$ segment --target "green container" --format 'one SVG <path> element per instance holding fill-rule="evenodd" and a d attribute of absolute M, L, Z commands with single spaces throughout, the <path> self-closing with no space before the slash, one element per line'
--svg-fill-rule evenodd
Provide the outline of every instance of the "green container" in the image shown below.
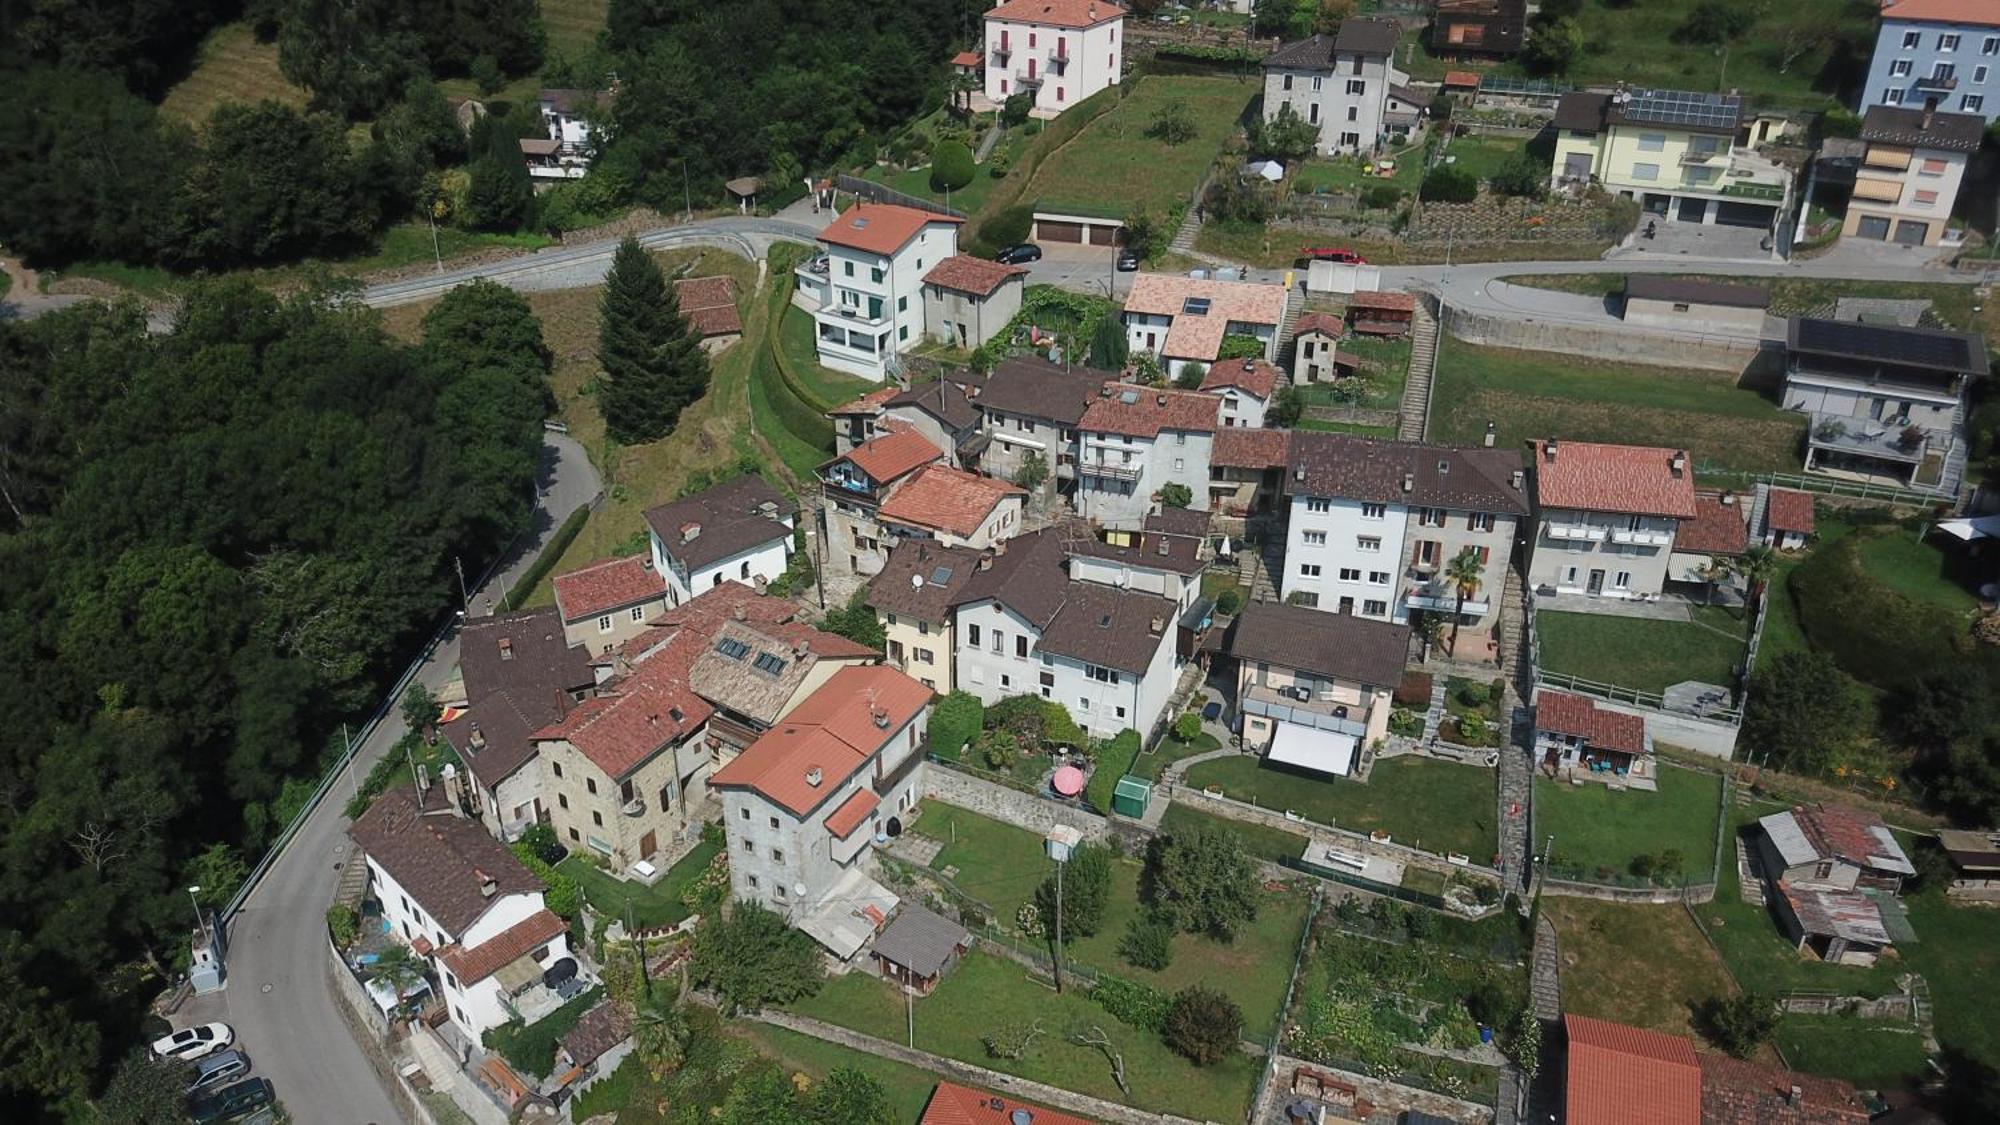
<path fill-rule="evenodd" d="M 1127 774 L 1119 780 L 1114 790 L 1112 805 L 1115 813 L 1135 819 L 1143 817 L 1149 803 L 1152 782 L 1136 775 Z"/>

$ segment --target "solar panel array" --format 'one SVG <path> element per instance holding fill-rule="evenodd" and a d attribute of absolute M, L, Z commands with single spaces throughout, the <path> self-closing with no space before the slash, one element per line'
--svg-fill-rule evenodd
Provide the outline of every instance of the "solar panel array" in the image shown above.
<path fill-rule="evenodd" d="M 1821 319 L 1803 319 L 1799 326 L 1799 344 L 1806 349 L 1944 370 L 1964 371 L 1971 361 L 1969 342 L 1958 334 Z"/>
<path fill-rule="evenodd" d="M 1737 122 L 1742 101 L 1739 96 L 1686 91 L 1662 90 L 1635 90 L 1630 93 L 1623 109 L 1626 119 L 1658 124 L 1713 128 L 1733 128 Z"/>

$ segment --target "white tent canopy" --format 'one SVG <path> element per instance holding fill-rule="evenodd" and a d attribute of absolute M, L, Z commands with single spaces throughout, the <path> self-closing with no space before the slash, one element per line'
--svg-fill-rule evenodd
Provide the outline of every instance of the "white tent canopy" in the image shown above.
<path fill-rule="evenodd" d="M 1311 728 L 1280 721 L 1268 756 L 1271 761 L 1338 776 L 1348 776 L 1353 766 L 1359 741 L 1356 736 Z"/>
<path fill-rule="evenodd" d="M 1937 525 L 1937 529 L 1962 541 L 1971 541 L 1989 538 L 2000 538 L 2000 515 L 1984 516 L 1943 521 Z"/>
<path fill-rule="evenodd" d="M 1266 160 L 1251 163 L 1245 166 L 1246 171 L 1267 181 L 1275 183 L 1283 179 L 1284 173 L 1283 165 L 1276 161 Z"/>

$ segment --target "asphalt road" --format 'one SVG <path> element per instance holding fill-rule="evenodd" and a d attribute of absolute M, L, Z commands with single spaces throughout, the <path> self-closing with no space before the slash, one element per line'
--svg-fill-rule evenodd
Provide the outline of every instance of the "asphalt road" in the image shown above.
<path fill-rule="evenodd" d="M 345 807 L 351 788 L 404 733 L 404 724 L 393 710 L 356 754 L 350 779 L 344 776 L 319 806 L 228 926 L 227 987 L 218 995 L 193 999 L 181 1010 L 184 1020 L 221 1019 L 231 1023 L 262 1076 L 270 1080 L 295 1122 L 305 1125 L 384 1125 L 401 1119 L 389 1094 L 342 1019 L 326 979 L 327 945 L 324 921 L 347 849 Z M 506 584 L 516 581 L 567 516 L 597 495 L 601 481 L 581 446 L 564 435 L 547 434 L 536 519 L 500 574 L 472 596 L 476 616 Z M 416 679 L 435 689 L 445 681 L 459 658 L 455 634 L 439 645 L 423 663 Z"/>

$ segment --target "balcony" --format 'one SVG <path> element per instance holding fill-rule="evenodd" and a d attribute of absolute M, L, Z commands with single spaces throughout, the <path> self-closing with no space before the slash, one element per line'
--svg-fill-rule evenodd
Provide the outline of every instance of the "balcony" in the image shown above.
<path fill-rule="evenodd" d="M 638 818 L 646 814 L 646 802 L 642 796 L 636 796 L 630 800 L 626 801 L 621 808 L 622 814 L 628 817 Z"/>
<path fill-rule="evenodd" d="M 1241 711 L 1246 714 L 1270 718 L 1316 729 L 1335 732 L 1359 738 L 1367 738 L 1367 706 L 1363 704 L 1349 704 L 1313 699 L 1301 699 L 1287 692 L 1299 692 L 1305 689 L 1275 689 L 1253 684 L 1244 694 L 1240 704 Z"/>
<path fill-rule="evenodd" d="M 1679 158 L 1679 163 L 1683 165 L 1705 165 L 1712 162 L 1724 154 L 1717 150 L 1705 150 L 1690 148 L 1683 151 Z"/>
<path fill-rule="evenodd" d="M 1050 56 L 1049 65 L 1052 72 L 1059 75 L 1066 73 L 1066 67 L 1070 60 L 1070 56 L 1066 53 L 1057 53 Z"/>
<path fill-rule="evenodd" d="M 1459 607 L 1456 594 L 1450 590 L 1414 588 L 1404 596 L 1407 609 L 1451 613 L 1458 611 Z M 1464 614 L 1472 616 L 1483 616 L 1490 610 L 1490 601 L 1482 598 L 1468 598 L 1462 606 Z"/>
<path fill-rule="evenodd" d="M 1127 481 L 1137 481 L 1143 474 L 1144 465 L 1112 465 L 1085 461 L 1078 466 L 1078 470 L 1082 475 Z"/>
<path fill-rule="evenodd" d="M 1620 544 L 1665 546 L 1672 542 L 1672 533 L 1664 531 L 1649 529 L 1634 530 L 1625 528 L 1611 530 L 1610 538 L 1612 542 Z"/>
<path fill-rule="evenodd" d="M 1560 524 L 1552 522 L 1546 525 L 1545 532 L 1550 539 L 1573 541 L 1602 541 L 1609 535 L 1609 528 L 1587 524 Z"/>
<path fill-rule="evenodd" d="M 1958 82 L 1955 76 L 1930 76 L 1916 79 L 1913 85 L 1915 89 L 1928 92 L 1947 92 L 1955 90 L 1958 86 Z"/>
<path fill-rule="evenodd" d="M 1007 61 L 1011 56 L 1011 45 L 1004 40 L 992 46 L 991 55 L 997 65 L 1004 67 Z"/>
<path fill-rule="evenodd" d="M 1952 443 L 1948 435 L 1911 426 L 1906 419 L 1875 420 L 1814 412 L 1808 433 L 1810 445 L 1816 449 L 1912 464 L 1920 464 L 1930 452 L 1947 450 Z M 1917 440 L 1913 443 L 1905 436 L 1915 428 Z"/>
<path fill-rule="evenodd" d="M 1024 89 L 1038 89 L 1043 83 L 1046 76 L 1029 70 L 1024 70 L 1017 73 L 1015 77 L 1019 86 Z"/>

